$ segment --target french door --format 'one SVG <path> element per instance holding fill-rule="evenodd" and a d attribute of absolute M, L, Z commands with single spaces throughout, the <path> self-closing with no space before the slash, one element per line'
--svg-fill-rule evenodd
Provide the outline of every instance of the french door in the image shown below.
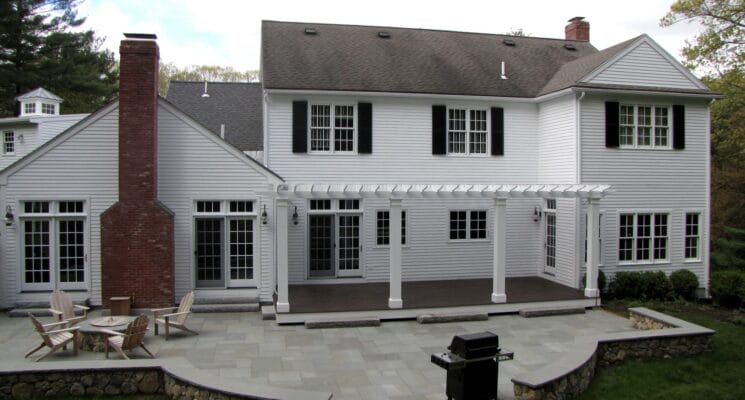
<path fill-rule="evenodd" d="M 556 203 L 555 199 L 548 199 L 546 208 L 544 214 L 545 221 L 544 226 L 544 245 L 545 249 L 544 260 L 544 272 L 550 274 L 555 274 L 556 264 Z"/>
<path fill-rule="evenodd" d="M 256 286 L 254 255 L 255 251 L 255 218 L 196 218 L 195 223 L 195 248 L 196 286 L 204 288 L 237 287 Z"/>
<path fill-rule="evenodd" d="M 361 250 L 360 232 L 362 219 L 360 214 L 343 214 L 309 214 L 309 277 L 350 277 L 361 276 L 360 260 Z"/>
<path fill-rule="evenodd" d="M 85 220 L 76 218 L 66 218 L 62 219 L 26 219 L 22 221 L 23 233 L 22 247 L 23 277 L 22 286 L 24 290 L 51 290 L 56 288 L 65 290 L 84 289 L 86 278 L 86 267 Z"/>

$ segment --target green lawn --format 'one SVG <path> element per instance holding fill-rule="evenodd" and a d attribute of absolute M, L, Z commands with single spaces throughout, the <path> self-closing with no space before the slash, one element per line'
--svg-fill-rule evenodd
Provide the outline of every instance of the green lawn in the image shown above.
<path fill-rule="evenodd" d="M 728 322 L 735 314 L 708 307 L 689 305 L 655 303 L 646 306 L 715 330 L 713 352 L 696 357 L 640 362 L 631 362 L 602 371 L 596 376 L 587 392 L 579 398 L 583 400 L 600 399 L 606 400 L 621 399 L 642 399 L 646 400 L 661 399 L 704 399 L 708 400 L 729 399 L 736 400 L 745 399 L 745 326 Z M 610 306 L 619 309 L 622 305 L 616 304 Z"/>

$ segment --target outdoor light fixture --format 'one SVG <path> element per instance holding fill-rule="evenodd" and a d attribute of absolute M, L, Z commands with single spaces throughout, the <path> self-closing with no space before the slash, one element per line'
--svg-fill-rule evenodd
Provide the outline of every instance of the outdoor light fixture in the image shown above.
<path fill-rule="evenodd" d="M 292 214 L 293 224 L 296 225 L 298 224 L 298 219 L 297 206 L 295 206 L 294 209 L 294 213 Z"/>
<path fill-rule="evenodd" d="M 12 211 L 12 207 L 8 204 L 6 207 L 6 213 L 4 218 L 5 224 L 6 226 L 10 226 L 13 224 L 14 216 Z"/>
<path fill-rule="evenodd" d="M 268 220 L 268 215 L 266 211 L 266 206 L 264 203 L 263 208 L 263 210 L 261 214 L 261 218 L 262 224 L 267 224 Z"/>
<path fill-rule="evenodd" d="M 535 206 L 534 209 L 533 218 L 534 222 L 538 222 L 541 217 L 542 213 L 541 209 L 539 206 Z"/>

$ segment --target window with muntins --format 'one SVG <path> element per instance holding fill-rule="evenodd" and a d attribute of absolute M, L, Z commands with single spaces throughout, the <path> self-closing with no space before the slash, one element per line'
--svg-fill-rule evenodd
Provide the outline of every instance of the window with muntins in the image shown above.
<path fill-rule="evenodd" d="M 14 131 L 3 131 L 3 154 L 14 154 L 15 150 L 15 135 Z"/>
<path fill-rule="evenodd" d="M 447 116 L 447 148 L 448 154 L 481 155 L 487 154 L 489 136 L 488 132 L 487 109 L 454 108 L 449 108 Z"/>
<path fill-rule="evenodd" d="M 457 210 L 449 212 L 449 238 L 452 240 L 483 240 L 487 238 L 487 212 L 484 210 Z"/>
<path fill-rule="evenodd" d="M 387 246 L 390 242 L 390 214 L 388 210 L 381 211 L 376 212 L 376 243 L 380 246 Z M 401 244 L 406 246 L 406 210 L 401 210 Z"/>
<path fill-rule="evenodd" d="M 339 153 L 351 153 L 355 151 L 356 132 L 355 125 L 355 107 L 351 105 L 315 104 L 310 104 L 310 125 L 309 146 L 310 152 Z"/>
<path fill-rule="evenodd" d="M 647 263 L 667 261 L 668 257 L 668 214 L 662 213 L 640 213 L 636 214 L 620 214 L 619 219 L 619 262 L 626 263 Z"/>
<path fill-rule="evenodd" d="M 25 103 L 24 106 L 24 114 L 34 114 L 36 111 L 36 104 L 34 103 Z"/>
<path fill-rule="evenodd" d="M 670 149 L 671 114 L 669 106 L 649 105 L 639 105 L 621 104 L 619 112 L 619 146 L 624 148 Z"/>
<path fill-rule="evenodd" d="M 684 257 L 687 260 L 700 260 L 700 244 L 701 240 L 700 227 L 700 213 L 686 213 L 685 218 L 685 234 Z"/>
<path fill-rule="evenodd" d="M 55 114 L 56 106 L 53 104 L 46 103 L 42 103 L 42 107 L 41 108 L 42 114 L 48 114 L 53 115 Z"/>

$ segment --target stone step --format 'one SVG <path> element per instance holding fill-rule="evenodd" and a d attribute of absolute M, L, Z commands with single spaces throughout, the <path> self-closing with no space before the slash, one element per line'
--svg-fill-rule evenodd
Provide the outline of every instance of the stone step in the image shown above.
<path fill-rule="evenodd" d="M 519 313 L 522 317 L 526 318 L 548 316 L 564 315 L 577 314 L 585 314 L 585 308 L 581 307 L 574 307 L 568 306 L 566 307 L 544 307 L 528 308 L 520 310 Z"/>
<path fill-rule="evenodd" d="M 205 296 L 197 295 L 194 299 L 194 304 L 197 305 L 228 304 L 248 304 L 259 303 L 259 298 L 254 296 L 241 296 L 237 297 L 231 296 Z"/>
<path fill-rule="evenodd" d="M 417 316 L 417 322 L 421 324 L 456 322 L 473 321 L 485 321 L 489 319 L 488 314 L 484 313 L 444 313 L 442 314 L 425 314 Z"/>
<path fill-rule="evenodd" d="M 260 307 L 259 303 L 243 303 L 239 304 L 229 303 L 224 303 L 222 304 L 194 304 L 190 310 L 194 313 L 217 313 L 240 312 L 254 312 L 259 311 Z"/>
<path fill-rule="evenodd" d="M 275 320 L 276 318 L 276 311 L 274 306 L 272 305 L 263 305 L 265 306 L 261 306 L 261 312 L 263 321 L 264 320 Z"/>
<path fill-rule="evenodd" d="M 15 308 L 8 311 L 8 315 L 11 317 L 28 317 L 29 313 L 37 317 L 49 317 L 53 315 L 48 308 Z"/>
<path fill-rule="evenodd" d="M 369 327 L 380 326 L 380 319 L 372 317 L 373 318 L 334 318 L 311 320 L 307 320 L 304 326 L 308 329 L 335 328 L 360 327 Z"/>

